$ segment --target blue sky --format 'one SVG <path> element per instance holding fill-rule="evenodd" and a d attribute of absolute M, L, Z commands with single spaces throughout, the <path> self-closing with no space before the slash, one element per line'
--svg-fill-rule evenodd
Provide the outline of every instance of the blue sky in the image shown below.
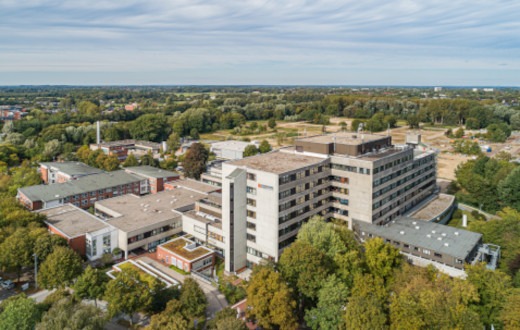
<path fill-rule="evenodd" d="M 76 84 L 85 85 L 128 84 L 228 84 L 363 85 L 520 86 L 520 1 L 480 0 L 425 0 L 421 1 L 345 0 L 239 0 L 235 1 L 167 0 L 0 0 L 0 85 L 37 84 Z"/>

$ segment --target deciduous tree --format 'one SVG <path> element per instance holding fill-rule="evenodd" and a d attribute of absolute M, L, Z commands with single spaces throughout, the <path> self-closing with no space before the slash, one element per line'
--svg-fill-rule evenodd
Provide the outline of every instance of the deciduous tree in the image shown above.
<path fill-rule="evenodd" d="M 82 274 L 78 278 L 74 286 L 74 295 L 82 299 L 94 300 L 96 306 L 97 308 L 97 300 L 102 298 L 104 294 L 106 288 L 107 280 L 107 276 L 103 273 L 96 269 L 88 266 Z"/>
<path fill-rule="evenodd" d="M 23 295 L 16 296 L 12 297 L 2 302 L 0 306 L 0 329 L 7 330 L 33 330 L 36 323 L 40 320 L 41 313 L 34 300 Z"/>
<path fill-rule="evenodd" d="M 271 266 L 257 266 L 254 270 L 249 284 L 247 288 L 247 294 L 248 298 L 247 302 L 249 307 L 247 311 L 248 317 L 254 319 L 260 327 L 267 328 L 272 328 L 276 327 L 282 330 L 287 330 L 296 329 L 298 325 L 295 315 L 296 303 L 292 297 L 292 292 L 285 282 L 280 273 L 276 272 Z"/>
<path fill-rule="evenodd" d="M 41 265 L 38 275 L 38 285 L 44 288 L 51 289 L 65 287 L 71 284 L 76 277 L 82 273 L 82 261 L 79 255 L 71 249 L 67 247 L 58 246 L 53 251 L 45 260 Z"/>
<path fill-rule="evenodd" d="M 194 178 L 198 180 L 200 176 L 206 169 L 207 161 L 209 157 L 209 153 L 202 143 L 194 143 L 189 149 L 186 154 L 184 159 L 183 164 L 185 171 L 187 177 Z"/>

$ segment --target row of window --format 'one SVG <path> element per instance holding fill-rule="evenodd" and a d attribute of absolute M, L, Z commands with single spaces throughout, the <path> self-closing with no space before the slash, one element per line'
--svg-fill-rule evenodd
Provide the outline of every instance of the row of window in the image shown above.
<path fill-rule="evenodd" d="M 413 154 L 411 154 L 404 157 L 385 164 L 379 167 L 373 169 L 373 173 L 376 174 L 385 170 L 389 169 L 402 163 L 405 163 L 413 159 Z"/>
<path fill-rule="evenodd" d="M 150 231 L 128 238 L 127 243 L 129 244 L 157 235 L 167 231 L 169 231 L 182 226 L 182 222 L 175 222 L 175 223 L 155 229 L 151 231 Z"/>
<path fill-rule="evenodd" d="M 427 180 L 434 176 L 435 175 L 434 173 L 430 173 L 430 174 L 423 176 L 418 180 L 402 188 L 395 192 L 391 195 L 377 202 L 373 203 L 373 207 L 372 209 L 374 210 L 385 204 L 390 201 L 403 194 L 407 191 Z M 406 178 L 403 183 L 404 183 L 416 177 L 415 174 L 414 176 L 410 176 Z M 397 185 L 392 184 L 392 189 L 402 185 L 401 184 L 397 184 Z M 390 188 L 388 191 L 391 190 Z"/>
<path fill-rule="evenodd" d="M 338 170 L 351 172 L 356 173 L 365 174 L 370 175 L 370 169 L 361 167 L 358 168 L 358 167 L 351 166 L 339 164 L 331 164 L 331 168 L 334 169 Z"/>
<path fill-rule="evenodd" d="M 304 178 L 305 177 L 319 173 L 323 171 L 323 166 L 316 166 L 305 170 L 303 170 L 296 173 L 284 175 L 280 176 L 279 181 L 280 185 L 288 183 L 296 180 L 300 180 Z"/>

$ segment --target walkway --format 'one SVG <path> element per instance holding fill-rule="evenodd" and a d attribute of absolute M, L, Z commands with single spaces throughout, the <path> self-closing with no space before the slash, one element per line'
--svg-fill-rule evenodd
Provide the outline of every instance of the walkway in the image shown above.
<path fill-rule="evenodd" d="M 224 295 L 218 291 L 218 289 L 209 284 L 206 283 L 196 277 L 194 277 L 187 275 L 183 275 L 173 270 L 166 266 L 162 263 L 147 256 L 144 256 L 137 259 L 175 279 L 182 283 L 183 283 L 186 277 L 189 277 L 195 280 L 199 285 L 205 294 L 208 302 L 208 305 L 206 313 L 206 317 L 209 319 L 213 318 L 217 312 L 228 306 L 227 302 Z"/>

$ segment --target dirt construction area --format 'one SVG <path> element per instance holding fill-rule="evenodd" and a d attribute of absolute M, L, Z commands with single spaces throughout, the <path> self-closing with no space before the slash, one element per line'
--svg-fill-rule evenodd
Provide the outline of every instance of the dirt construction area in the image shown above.
<path fill-rule="evenodd" d="M 340 117 L 330 118 L 330 124 L 325 126 L 304 122 L 278 122 L 275 130 L 256 135 L 240 136 L 234 136 L 230 130 L 215 132 L 205 138 L 223 140 L 228 138 L 239 139 L 247 137 L 252 141 L 255 140 L 259 141 L 266 139 L 275 149 L 280 147 L 293 145 L 295 138 L 321 134 L 325 131 L 327 133 L 339 132 L 342 128 L 340 123 L 345 122 L 349 131 L 350 130 L 353 119 Z M 397 128 L 390 129 L 390 135 L 394 144 L 405 144 L 406 134 L 413 131 L 421 134 L 421 141 L 428 146 L 439 150 L 438 159 L 438 179 L 454 180 L 456 167 L 472 157 L 455 153 L 454 154 L 451 145 L 451 139 L 445 136 L 446 128 L 436 127 L 423 128 L 419 130 L 411 130 L 405 123 L 400 121 Z M 493 150 L 485 155 L 492 156 L 503 150 L 512 154 L 514 159 L 519 157 L 520 149 L 520 133 L 513 133 L 506 143 L 492 143 L 486 144 Z M 388 133 L 386 130 L 377 134 L 384 135 Z M 259 121 L 258 124 L 265 124 L 265 121 Z M 466 133 L 478 133 L 468 131 Z"/>

